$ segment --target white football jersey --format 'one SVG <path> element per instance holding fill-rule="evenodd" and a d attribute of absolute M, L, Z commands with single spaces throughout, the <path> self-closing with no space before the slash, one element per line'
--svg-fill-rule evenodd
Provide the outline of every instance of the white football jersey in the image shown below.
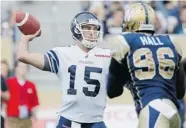
<path fill-rule="evenodd" d="M 104 110 L 106 106 L 106 101 L 107 95 L 106 90 L 107 78 L 109 70 L 109 66 L 111 59 L 111 51 L 108 49 L 104 49 L 95 47 L 87 53 L 83 52 L 77 45 L 68 47 L 58 47 L 54 48 L 46 53 L 48 58 L 51 69 L 52 72 L 56 73 L 60 81 L 63 94 L 62 105 L 60 111 L 60 115 L 70 120 L 74 121 L 87 123 L 98 122 L 103 121 Z"/>

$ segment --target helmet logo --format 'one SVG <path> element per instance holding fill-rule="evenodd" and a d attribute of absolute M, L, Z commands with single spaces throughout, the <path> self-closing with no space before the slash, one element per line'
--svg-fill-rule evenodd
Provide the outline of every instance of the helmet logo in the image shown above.
<path fill-rule="evenodd" d="M 124 20 L 126 21 L 130 21 L 131 17 L 132 8 L 130 8 L 132 7 L 128 8 L 125 14 Z"/>
<path fill-rule="evenodd" d="M 88 20 L 89 24 L 93 24 L 98 25 L 99 23 L 99 21 L 95 19 L 89 19 L 89 22 Z"/>

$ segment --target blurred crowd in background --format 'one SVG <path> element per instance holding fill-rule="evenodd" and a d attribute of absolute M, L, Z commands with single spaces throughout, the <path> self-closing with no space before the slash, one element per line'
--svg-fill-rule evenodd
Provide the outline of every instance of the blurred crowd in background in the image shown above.
<path fill-rule="evenodd" d="M 147 2 L 144 2 L 149 4 L 152 6 L 156 13 L 156 18 L 157 22 L 156 27 L 156 33 L 161 34 L 167 33 L 170 34 L 183 34 L 182 25 L 184 23 L 186 23 L 186 1 L 151 1 Z M 85 11 L 89 11 L 94 13 L 102 21 L 103 27 L 104 36 L 110 34 L 117 34 L 121 32 L 121 27 L 124 15 L 125 15 L 125 10 L 128 6 L 129 4 L 135 2 L 133 1 L 105 1 L 97 2 L 83 1 L 82 4 L 82 10 Z"/>
<path fill-rule="evenodd" d="M 102 24 L 103 39 L 104 41 L 108 41 L 112 35 L 114 35 L 118 34 L 122 32 L 122 28 L 123 18 L 125 14 L 125 10 L 128 6 L 129 4 L 135 2 L 133 1 L 80 1 L 81 9 L 81 11 L 89 11 L 95 14 L 100 20 Z M 156 33 L 159 34 L 184 34 L 184 30 L 183 27 L 185 23 L 186 25 L 186 1 L 182 0 L 184 1 L 152 1 L 144 2 L 149 4 L 152 6 L 156 13 L 156 21 L 157 19 L 156 28 Z M 1 50 L 10 50 L 13 57 L 8 60 L 2 58 L 1 63 L 1 74 L 7 77 L 14 76 L 14 65 L 16 61 L 15 58 L 16 43 L 18 42 L 20 37 L 20 33 L 16 26 L 15 21 L 15 12 L 20 9 L 20 8 L 16 6 L 15 2 L 8 2 L 1 4 L 1 39 L 4 39 L 3 44 Z M 24 6 L 24 4 L 33 4 L 34 1 L 22 1 L 19 6 Z M 5 43 L 7 38 L 11 40 L 11 44 L 5 49 L 6 43 Z M 10 70 L 10 66 L 11 68 L 13 70 Z M 7 58 L 9 57 L 4 57 Z"/>
<path fill-rule="evenodd" d="M 99 18 L 102 23 L 103 31 L 104 36 L 111 34 L 117 34 L 121 32 L 121 29 L 123 18 L 125 14 L 125 10 L 128 6 L 129 4 L 135 2 L 133 1 L 81 1 L 80 3 L 82 11 L 89 11 L 93 13 Z M 164 33 L 169 34 L 183 34 L 182 24 L 186 22 L 186 1 L 182 0 L 184 1 L 147 1 L 149 2 L 143 1 L 146 3 L 150 4 L 156 12 L 156 18 L 157 22 L 156 27 L 156 33 L 160 34 Z M 17 41 L 17 36 L 15 24 L 15 10 L 20 8 L 15 6 L 15 2 L 8 2 L 10 3 L 2 4 L 1 14 L 2 13 L 3 14 L 1 17 L 1 36 L 11 36 L 13 39 L 13 41 Z M 23 1 L 22 4 L 32 4 L 32 1 Z"/>
<path fill-rule="evenodd" d="M 128 6 L 130 4 L 135 2 L 133 1 L 90 1 L 86 0 L 84 1 L 80 1 L 81 10 L 84 11 L 89 11 L 95 14 L 100 20 L 102 24 L 103 39 L 107 41 L 109 36 L 121 33 L 122 29 L 122 26 L 123 18 L 125 14 L 125 10 Z M 181 1 L 177 0 L 179 1 L 143 1 L 143 2 L 150 4 L 154 9 L 156 13 L 156 21 L 157 19 L 156 28 L 156 33 L 159 34 L 184 34 L 183 27 L 185 23 L 186 25 L 186 1 Z M 4 37 L 10 37 L 13 43 L 12 45 L 14 45 L 19 40 L 20 36 L 19 30 L 17 28 L 15 24 L 15 9 L 17 12 L 20 8 L 20 6 L 24 6 L 24 4 L 32 4 L 35 2 L 33 1 L 23 1 L 18 4 L 17 6 L 16 2 L 4 2 L 1 6 L 1 36 Z M 14 46 L 12 46 L 12 51 L 14 52 L 15 51 Z"/>

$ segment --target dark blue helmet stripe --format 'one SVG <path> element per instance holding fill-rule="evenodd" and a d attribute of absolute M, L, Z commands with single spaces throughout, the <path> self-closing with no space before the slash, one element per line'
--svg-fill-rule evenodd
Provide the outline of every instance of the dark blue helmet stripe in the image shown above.
<path fill-rule="evenodd" d="M 148 24 L 149 24 L 148 13 L 148 11 L 146 7 L 143 3 L 141 3 L 144 9 L 145 13 L 145 23 Z"/>

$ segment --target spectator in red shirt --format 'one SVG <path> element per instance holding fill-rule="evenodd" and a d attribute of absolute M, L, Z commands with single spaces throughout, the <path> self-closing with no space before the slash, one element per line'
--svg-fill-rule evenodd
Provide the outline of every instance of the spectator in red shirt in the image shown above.
<path fill-rule="evenodd" d="M 7 79 L 7 83 L 10 93 L 10 98 L 8 102 L 7 103 L 7 118 L 8 128 L 31 128 L 32 126 L 32 122 L 31 117 L 36 118 L 36 109 L 39 104 L 37 94 L 37 92 L 34 84 L 26 79 L 26 76 L 28 68 L 26 64 L 19 62 L 16 64 L 15 71 L 15 77 L 9 78 Z"/>

